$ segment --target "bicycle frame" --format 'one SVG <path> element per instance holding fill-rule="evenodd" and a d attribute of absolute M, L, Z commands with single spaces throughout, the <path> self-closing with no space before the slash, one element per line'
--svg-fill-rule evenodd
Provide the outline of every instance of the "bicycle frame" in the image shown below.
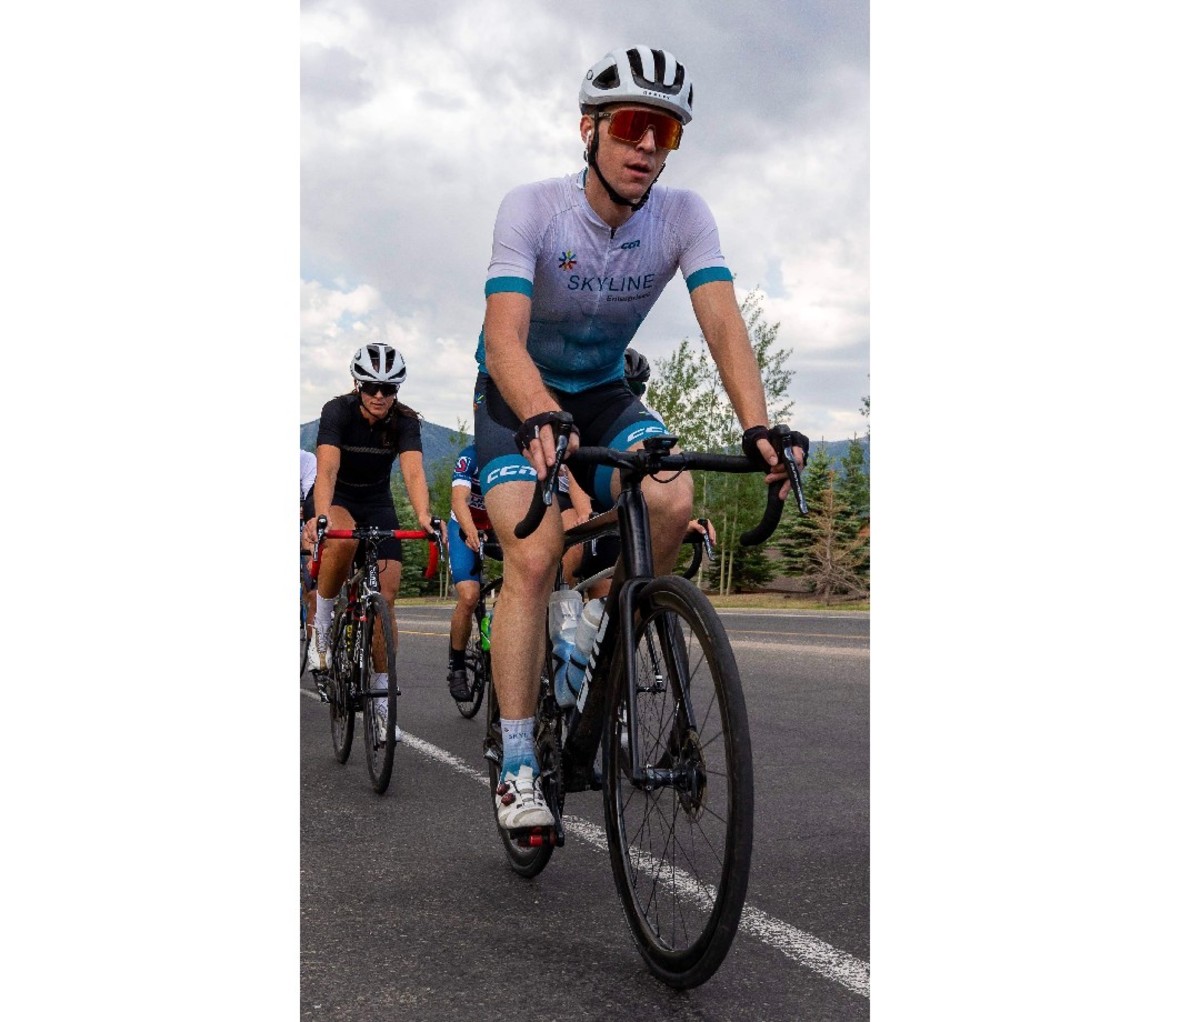
<path fill-rule="evenodd" d="M 605 448 L 578 448 L 568 462 L 610 465 L 618 470 L 621 488 L 613 509 L 564 533 L 565 544 L 572 545 L 612 531 L 615 518 L 621 543 L 621 570 L 614 578 L 597 647 L 587 665 L 575 707 L 565 713 L 566 733 L 562 747 L 566 790 L 580 790 L 584 765 L 589 773 L 601 738 L 608 684 L 615 655 L 631 668 L 636 656 L 634 618 L 640 590 L 655 577 L 649 512 L 641 486 L 643 480 L 659 471 L 692 468 L 744 473 L 759 471 L 743 457 L 697 453 L 669 454 L 677 438 L 664 436 L 647 439 L 644 450 L 621 452 Z M 630 781 L 638 787 L 653 788 L 672 783 L 670 772 L 646 768 L 641 762 L 636 719 L 630 721 Z M 777 498 L 781 482 L 772 485 L 762 523 L 740 537 L 744 546 L 759 542 L 775 528 L 784 503 Z M 674 645 L 663 636 L 660 644 L 670 658 L 665 666 L 676 677 L 683 676 Z M 518 537 L 536 528 L 539 487 L 526 520 L 516 527 Z M 636 713 L 636 680 L 632 668 L 624 671 L 630 714 Z M 681 692 L 681 722 L 690 728 L 695 725 L 694 712 L 686 692 Z M 791 463 L 794 496 L 803 509 L 797 466 Z M 602 698 L 589 698 L 593 687 Z M 616 628 L 610 626 L 614 604 Z M 586 786 L 595 786 L 594 778 Z"/>
<path fill-rule="evenodd" d="M 318 518 L 316 551 L 310 562 L 309 569 L 313 579 L 318 578 L 325 540 L 356 540 L 362 543 L 362 549 L 356 553 L 350 575 L 342 586 L 348 606 L 358 606 L 374 595 L 382 595 L 379 588 L 378 547 L 380 542 L 389 538 L 405 540 L 426 540 L 429 544 L 428 559 L 424 577 L 429 580 L 436 575 L 441 544 L 440 519 L 432 519 L 436 537 L 430 535 L 421 530 L 393 530 L 372 526 L 359 526 L 354 529 L 328 529 L 325 515 Z M 365 663 L 359 659 L 357 665 L 361 670 L 365 669 Z"/>
<path fill-rule="evenodd" d="M 620 641 L 622 661 L 627 665 L 636 662 L 634 614 L 639 591 L 655 577 L 649 515 L 641 484 L 645 474 L 627 463 L 618 467 L 622 486 L 613 510 L 578 525 L 563 535 L 567 545 L 573 545 L 612 531 L 612 522 L 616 520 L 621 544 L 621 571 L 614 578 L 605 611 L 606 620 L 613 621 L 609 608 L 616 604 L 616 627 L 601 623 L 600 641 L 588 663 L 574 709 L 566 711 L 566 734 L 563 744 L 564 776 L 571 777 L 571 765 L 593 764 L 601 738 L 607 691 L 614 654 Z M 638 787 L 657 787 L 671 782 L 670 771 L 647 770 L 641 763 L 640 741 L 635 719 L 630 721 L 630 781 Z M 629 686 L 628 704 L 631 714 L 636 714 L 636 678 L 633 670 L 625 670 L 625 683 Z M 685 692 L 682 710 L 688 727 L 694 725 L 694 713 Z M 671 652 L 670 643 L 663 644 Z"/>

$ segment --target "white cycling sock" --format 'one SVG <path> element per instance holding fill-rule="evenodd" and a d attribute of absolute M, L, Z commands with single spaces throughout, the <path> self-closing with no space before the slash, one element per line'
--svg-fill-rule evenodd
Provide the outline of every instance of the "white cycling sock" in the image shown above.
<path fill-rule="evenodd" d="M 501 776 L 518 773 L 522 765 L 529 765 L 536 776 L 540 772 L 535 752 L 533 738 L 535 723 L 535 717 L 520 719 L 507 719 L 501 718 L 504 758 Z"/>
<path fill-rule="evenodd" d="M 328 642 L 328 634 L 331 626 L 333 610 L 337 598 L 326 598 L 317 593 L 315 619 L 313 623 L 319 646 L 326 646 Z"/>
<path fill-rule="evenodd" d="M 371 681 L 371 691 L 386 693 L 388 688 L 388 677 L 386 672 L 372 672 Z M 387 699 L 373 699 L 369 701 L 373 704 L 375 714 L 383 721 L 387 715 Z"/>

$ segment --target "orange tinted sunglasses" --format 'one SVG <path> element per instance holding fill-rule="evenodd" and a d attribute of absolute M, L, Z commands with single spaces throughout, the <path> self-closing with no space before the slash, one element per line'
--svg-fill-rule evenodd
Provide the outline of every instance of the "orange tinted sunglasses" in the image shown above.
<path fill-rule="evenodd" d="M 635 145 L 639 142 L 649 128 L 654 131 L 656 147 L 664 149 L 673 150 L 678 149 L 683 133 L 683 125 L 679 120 L 663 112 L 640 109 L 625 108 L 599 115 L 601 119 L 608 119 L 610 123 L 609 134 L 620 141 Z"/>

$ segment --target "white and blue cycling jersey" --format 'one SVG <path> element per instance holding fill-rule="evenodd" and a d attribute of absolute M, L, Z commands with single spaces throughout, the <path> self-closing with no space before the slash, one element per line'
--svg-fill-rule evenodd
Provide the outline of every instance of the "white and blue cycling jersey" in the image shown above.
<path fill-rule="evenodd" d="M 451 487 L 463 487 L 468 489 L 467 503 L 475 527 L 482 530 L 491 530 L 491 525 L 480 486 L 478 465 L 475 445 L 471 443 L 460 451 L 452 473 Z M 450 517 L 452 522 L 457 522 L 456 514 L 452 509 Z"/>
<path fill-rule="evenodd" d="M 562 392 L 575 393 L 624 378 L 624 353 L 639 326 L 676 271 L 682 271 L 689 291 L 713 280 L 733 280 L 721 251 L 716 224 L 706 203 L 692 191 L 656 184 L 645 205 L 620 227 L 612 229 L 593 211 L 584 194 L 585 171 L 518 187 L 506 195 L 497 214 L 485 295 L 512 291 L 529 296 L 532 303 L 527 349 L 547 386 Z M 475 354 L 481 371 L 487 373 L 482 331 Z"/>

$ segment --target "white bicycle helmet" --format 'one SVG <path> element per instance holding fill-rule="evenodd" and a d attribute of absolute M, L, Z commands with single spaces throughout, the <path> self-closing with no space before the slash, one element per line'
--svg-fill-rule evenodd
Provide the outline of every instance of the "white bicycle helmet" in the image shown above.
<path fill-rule="evenodd" d="M 669 52 L 639 45 L 625 50 L 608 53 L 587 72 L 580 88 L 579 99 L 581 111 L 586 112 L 587 108 L 619 102 L 634 102 L 660 108 L 676 116 L 686 125 L 692 120 L 693 85 L 684 66 Z"/>
<path fill-rule="evenodd" d="M 358 349 L 355 353 L 350 366 L 351 375 L 356 381 L 384 383 L 398 385 L 406 379 L 406 368 L 404 360 L 398 351 L 389 345 L 379 342 L 372 342 Z"/>

